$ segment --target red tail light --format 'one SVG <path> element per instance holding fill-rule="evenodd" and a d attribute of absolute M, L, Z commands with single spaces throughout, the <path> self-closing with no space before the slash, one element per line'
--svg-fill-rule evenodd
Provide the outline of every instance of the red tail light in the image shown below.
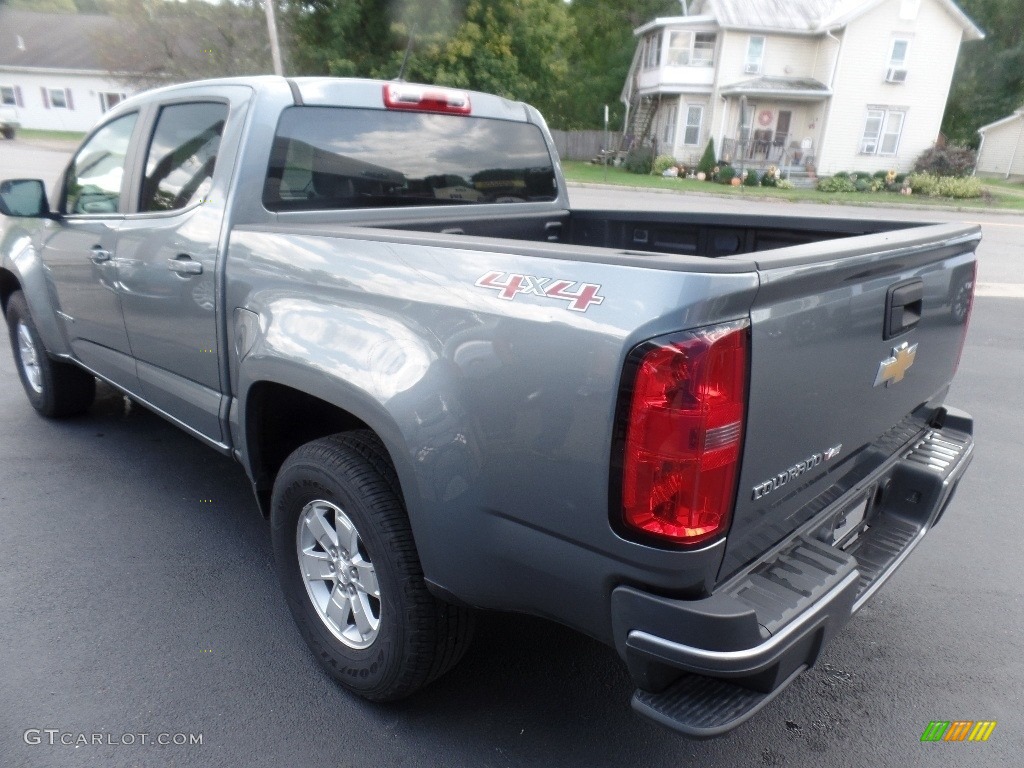
<path fill-rule="evenodd" d="M 403 83 L 388 83 L 383 86 L 383 97 L 385 106 L 390 109 L 466 115 L 471 114 L 471 105 L 468 93 L 452 89 Z"/>
<path fill-rule="evenodd" d="M 748 358 L 748 321 L 744 320 L 703 329 L 644 345 L 635 352 L 635 371 L 622 454 L 621 504 L 624 522 L 629 527 L 678 544 L 696 545 L 726 533 L 734 502 L 744 428 Z"/>

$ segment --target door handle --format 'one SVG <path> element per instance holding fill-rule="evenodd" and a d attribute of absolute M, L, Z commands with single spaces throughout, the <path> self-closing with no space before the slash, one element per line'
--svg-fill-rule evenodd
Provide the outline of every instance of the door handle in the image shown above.
<path fill-rule="evenodd" d="M 183 254 L 173 259 L 168 259 L 168 267 L 171 271 L 181 275 L 198 275 L 203 273 L 203 265 L 185 254 Z"/>
<path fill-rule="evenodd" d="M 922 279 L 916 279 L 891 287 L 887 293 L 883 339 L 889 339 L 908 331 L 917 326 L 921 319 L 923 308 L 923 292 L 924 284 Z"/>
<path fill-rule="evenodd" d="M 98 245 L 92 248 L 90 252 L 90 259 L 95 263 L 102 263 L 110 260 L 112 255 L 110 251 L 105 249 Z"/>

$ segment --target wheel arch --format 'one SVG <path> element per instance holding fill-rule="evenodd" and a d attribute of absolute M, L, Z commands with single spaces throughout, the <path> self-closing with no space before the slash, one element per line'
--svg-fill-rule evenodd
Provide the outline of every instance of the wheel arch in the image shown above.
<path fill-rule="evenodd" d="M 355 398 L 338 397 L 330 398 L 310 393 L 307 388 L 295 383 L 272 378 L 254 380 L 247 388 L 238 406 L 241 419 L 241 460 L 251 480 L 263 515 L 268 518 L 270 510 L 270 495 L 274 481 L 285 459 L 299 446 L 322 437 L 353 430 L 370 430 L 380 439 L 397 473 L 404 497 L 408 496 L 404 491 L 412 481 L 402 438 L 396 424 L 389 423 L 386 414 Z"/>
<path fill-rule="evenodd" d="M 11 295 L 16 291 L 23 291 L 33 321 L 47 351 L 52 355 L 71 355 L 71 349 L 57 316 L 58 307 L 49 285 L 44 266 L 30 232 L 19 224 L 6 230 L 0 239 L 0 299 L 5 313 Z"/>
<path fill-rule="evenodd" d="M 8 304 L 11 295 L 18 290 L 22 290 L 20 281 L 16 275 L 8 269 L 4 268 L 0 268 L 0 309 L 5 315 Z"/>

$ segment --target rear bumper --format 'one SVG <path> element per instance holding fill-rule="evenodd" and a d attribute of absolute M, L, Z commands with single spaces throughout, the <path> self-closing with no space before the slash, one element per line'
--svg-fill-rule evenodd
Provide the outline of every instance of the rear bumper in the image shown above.
<path fill-rule="evenodd" d="M 972 420 L 967 414 L 950 410 L 942 429 L 929 429 L 873 474 L 755 562 L 717 588 L 709 598 L 693 601 L 661 597 L 624 585 L 612 591 L 612 611 L 616 645 L 640 690 L 634 695 L 633 708 L 664 725 L 691 736 L 706 737 L 724 733 L 745 721 L 815 661 L 829 640 L 888 579 L 945 511 L 973 455 Z M 866 503 L 868 516 L 835 546 L 831 541 L 837 526 Z"/>

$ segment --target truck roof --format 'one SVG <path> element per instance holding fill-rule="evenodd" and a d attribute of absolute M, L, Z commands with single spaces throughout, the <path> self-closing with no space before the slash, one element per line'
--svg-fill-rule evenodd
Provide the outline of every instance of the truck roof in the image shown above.
<path fill-rule="evenodd" d="M 140 93 L 122 103 L 129 108 L 135 104 L 147 102 L 180 92 L 211 86 L 240 85 L 250 87 L 258 91 L 278 89 L 284 86 L 291 89 L 297 105 L 318 106 L 354 107 L 384 109 L 383 88 L 388 84 L 457 91 L 468 96 L 471 107 L 470 116 L 529 122 L 541 122 L 538 113 L 526 104 L 482 92 L 394 80 L 390 81 L 360 78 L 306 77 L 285 78 L 271 75 L 258 76 L 219 78 L 170 85 Z"/>

